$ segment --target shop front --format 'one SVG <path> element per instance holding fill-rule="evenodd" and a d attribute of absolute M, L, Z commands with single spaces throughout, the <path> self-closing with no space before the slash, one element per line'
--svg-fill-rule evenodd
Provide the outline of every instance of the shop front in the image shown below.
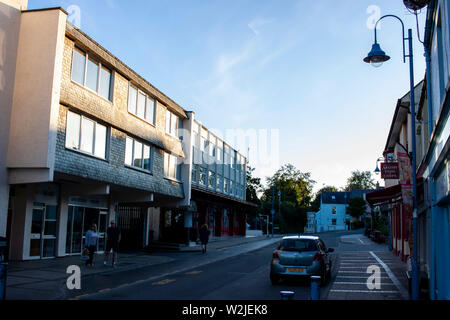
<path fill-rule="evenodd" d="M 99 240 L 97 244 L 97 252 L 104 252 L 106 244 L 106 232 L 108 225 L 108 218 L 109 214 L 108 210 L 107 201 L 99 197 L 69 197 L 68 213 L 67 218 L 66 251 L 66 255 L 74 255 L 81 254 L 84 248 L 86 232 L 95 224 L 99 235 Z"/>

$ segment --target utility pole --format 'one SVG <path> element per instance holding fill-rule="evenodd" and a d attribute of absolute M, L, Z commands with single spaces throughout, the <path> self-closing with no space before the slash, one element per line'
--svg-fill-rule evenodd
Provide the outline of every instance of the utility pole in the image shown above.
<path fill-rule="evenodd" d="M 272 189 L 272 208 L 271 212 L 272 218 L 272 239 L 274 235 L 274 216 L 275 212 L 274 207 L 275 190 L 275 186 L 273 186 Z"/>
<path fill-rule="evenodd" d="M 279 200 L 279 211 L 280 221 L 281 219 L 281 188 L 278 192 Z"/>

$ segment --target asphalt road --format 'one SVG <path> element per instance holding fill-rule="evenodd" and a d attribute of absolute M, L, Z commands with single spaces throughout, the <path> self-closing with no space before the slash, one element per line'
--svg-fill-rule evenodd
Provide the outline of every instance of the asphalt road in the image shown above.
<path fill-rule="evenodd" d="M 295 300 L 307 300 L 310 296 L 310 289 L 309 282 L 301 279 L 287 279 L 274 286 L 270 282 L 269 276 L 271 256 L 277 245 L 273 244 L 261 249 L 241 254 L 221 261 L 208 264 L 201 267 L 172 274 L 156 279 L 142 281 L 128 285 L 124 284 L 117 288 L 103 290 L 103 291 L 79 299 L 116 299 L 149 300 L 280 300 L 280 291 L 295 291 Z M 321 235 L 328 247 L 339 247 L 340 232 Z M 330 283 L 321 289 L 321 296 L 325 298 L 330 287 Z M 337 260 L 337 254 L 333 254 L 332 260 Z M 331 277 L 335 278 L 335 271 Z"/>

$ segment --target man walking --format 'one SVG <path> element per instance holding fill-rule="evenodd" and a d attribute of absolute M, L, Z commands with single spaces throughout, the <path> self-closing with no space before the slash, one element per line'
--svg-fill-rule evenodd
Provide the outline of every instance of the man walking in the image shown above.
<path fill-rule="evenodd" d="M 107 230 L 107 240 L 104 264 L 106 266 L 109 259 L 109 255 L 112 248 L 113 252 L 113 259 L 112 266 L 116 268 L 117 259 L 117 255 L 119 243 L 121 239 L 121 236 L 120 229 L 116 226 L 114 221 L 111 221 L 111 225 L 110 226 Z"/>

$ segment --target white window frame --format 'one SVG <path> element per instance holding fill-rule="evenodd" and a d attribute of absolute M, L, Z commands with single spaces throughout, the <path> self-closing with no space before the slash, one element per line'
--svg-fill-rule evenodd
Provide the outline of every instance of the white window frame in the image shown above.
<path fill-rule="evenodd" d="M 154 151 L 152 145 L 143 142 L 133 138 L 134 137 L 127 136 L 125 137 L 131 140 L 132 140 L 131 160 L 131 164 L 127 164 L 126 161 L 126 156 L 127 152 L 126 145 L 126 139 L 125 142 L 125 151 L 124 164 L 127 168 L 128 167 L 135 169 L 138 169 L 149 173 L 153 173 L 153 163 Z M 134 165 L 135 159 L 135 148 L 136 142 L 140 143 L 142 146 L 141 155 L 142 153 L 142 163 L 141 167 L 136 166 Z M 149 147 L 150 151 L 149 158 L 150 156 L 150 169 L 145 169 L 144 166 L 144 154 L 145 147 Z"/>
<path fill-rule="evenodd" d="M 167 108 L 166 110 L 165 129 L 165 133 L 177 139 L 179 139 L 178 135 L 179 131 L 180 123 L 180 117 L 179 117 Z M 175 129 L 172 127 L 173 123 L 173 117 L 177 118 L 176 119 L 176 127 Z"/>
<path fill-rule="evenodd" d="M 168 179 L 179 181 L 178 175 L 179 173 L 179 169 L 178 158 L 177 156 L 167 152 L 164 152 L 164 177 Z M 170 174 L 172 170 L 171 170 L 172 168 L 174 172 L 174 176 L 171 176 Z M 167 168 L 166 167 L 166 156 L 168 157 L 168 161 Z M 173 168 L 171 167 L 172 165 L 175 160 L 175 164 Z"/>
<path fill-rule="evenodd" d="M 78 84 L 82 86 L 88 90 L 96 94 L 100 97 L 109 101 L 112 102 L 113 98 L 113 78 L 114 80 L 113 70 L 106 66 L 102 64 L 100 60 L 94 57 L 90 57 L 89 53 L 83 50 L 76 46 L 73 48 L 72 55 L 71 77 L 71 81 Z M 82 84 L 72 79 L 73 65 L 75 50 L 84 53 L 85 57 L 84 72 L 84 79 Z M 97 90 L 93 90 L 86 85 L 87 81 L 87 67 L 89 59 L 98 64 L 97 82 L 96 89 Z M 101 79 L 101 72 L 102 68 L 109 70 L 111 76 L 109 86 L 109 97 L 106 98 L 100 95 L 99 91 Z"/>
<path fill-rule="evenodd" d="M 156 125 L 156 99 L 146 93 L 135 85 L 130 82 L 129 81 L 128 92 L 127 105 L 127 109 L 128 113 L 133 115 L 146 122 L 154 126 Z M 144 117 L 139 116 L 137 110 L 138 103 L 139 99 L 139 94 L 141 94 L 145 96 Z M 136 104 L 134 109 L 135 111 L 134 113 L 130 111 L 130 98 L 131 88 L 132 88 L 137 91 L 136 92 Z M 149 101 L 152 101 L 153 106 L 153 118 L 151 122 L 147 120 L 147 116 L 149 111 Z"/>
<path fill-rule="evenodd" d="M 65 149 L 71 150 L 103 160 L 108 160 L 109 130 L 108 126 L 102 124 L 90 118 L 75 112 L 68 110 L 66 118 L 66 123 L 65 130 L 66 134 L 65 141 Z M 67 146 L 67 140 L 68 138 L 67 133 L 69 113 L 71 113 L 80 117 L 80 122 L 78 142 L 78 148 L 71 148 Z M 94 130 L 92 140 L 92 152 L 84 151 L 86 150 L 81 150 L 81 145 L 83 133 L 82 126 L 83 128 L 83 119 L 90 121 L 94 123 Z M 105 157 L 100 157 L 95 154 L 96 142 L 96 138 L 97 126 L 101 126 L 106 129 L 105 144 Z"/>

